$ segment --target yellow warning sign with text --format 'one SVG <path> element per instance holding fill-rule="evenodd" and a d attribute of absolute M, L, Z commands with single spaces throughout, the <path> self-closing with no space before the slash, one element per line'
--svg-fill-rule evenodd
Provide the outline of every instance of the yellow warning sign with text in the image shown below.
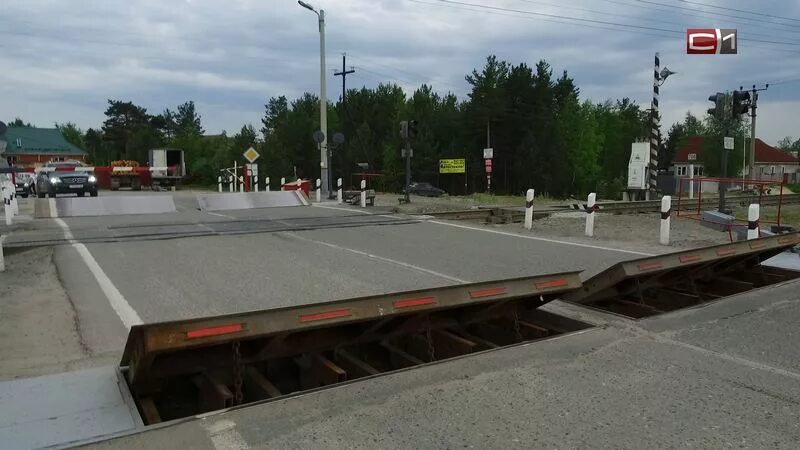
<path fill-rule="evenodd" d="M 465 173 L 465 159 L 441 159 L 439 162 L 439 173 L 445 174 L 446 173 Z"/>

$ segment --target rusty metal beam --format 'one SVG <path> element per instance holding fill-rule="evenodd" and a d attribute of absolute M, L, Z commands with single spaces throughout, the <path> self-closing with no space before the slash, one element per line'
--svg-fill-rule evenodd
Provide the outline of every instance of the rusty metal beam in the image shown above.
<path fill-rule="evenodd" d="M 359 378 L 378 374 L 381 372 L 360 359 L 346 350 L 340 349 L 335 352 L 335 359 L 337 364 L 345 370 L 350 378 Z"/>
<path fill-rule="evenodd" d="M 446 330 L 433 330 L 431 334 L 436 352 L 437 359 L 447 358 L 461 355 L 471 353 L 477 350 L 478 344 L 465 338 L 456 335 Z"/>
<path fill-rule="evenodd" d="M 200 412 L 207 412 L 227 408 L 233 406 L 233 395 L 230 390 L 226 385 L 215 379 L 209 373 L 204 373 L 192 377 L 192 381 L 198 390 L 198 405 Z"/>
<path fill-rule="evenodd" d="M 245 373 L 246 381 L 244 385 L 249 398 L 256 400 L 260 400 L 277 397 L 282 395 L 280 390 L 264 375 L 254 367 L 250 366 L 246 368 Z"/>
<path fill-rule="evenodd" d="M 318 353 L 313 353 L 295 359 L 296 363 L 301 370 L 300 375 L 300 384 L 303 389 L 309 389 L 321 386 L 329 385 L 345 381 L 348 379 L 346 371 L 323 355 Z"/>
<path fill-rule="evenodd" d="M 402 368 L 424 364 L 424 361 L 398 348 L 392 344 L 387 342 L 381 342 L 380 346 L 389 351 L 392 363 L 395 368 Z"/>
<path fill-rule="evenodd" d="M 162 420 L 157 408 L 152 398 L 150 397 L 139 398 L 139 405 L 145 424 L 150 425 L 156 424 L 161 422 Z"/>

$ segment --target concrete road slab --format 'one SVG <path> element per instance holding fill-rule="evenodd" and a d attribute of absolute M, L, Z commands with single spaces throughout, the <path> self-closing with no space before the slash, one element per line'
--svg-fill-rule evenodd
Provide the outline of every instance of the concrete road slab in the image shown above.
<path fill-rule="evenodd" d="M 136 411 L 122 394 L 121 380 L 112 366 L 94 369 L 5 382 L 0 383 L 0 440 L 3 448 L 16 449 L 30 449 L 85 440 L 108 434 L 134 429 L 141 422 Z"/>
<path fill-rule="evenodd" d="M 618 262 L 635 258 L 640 256 L 626 252 L 570 245 L 544 240 L 531 240 L 521 236 L 492 233 L 470 228 L 450 226 L 432 222 L 389 227 L 367 227 L 354 230 L 342 229 L 303 231 L 301 235 L 310 239 L 400 260 L 433 269 L 465 280 L 478 281 L 578 270 L 585 270 L 581 277 L 585 279 Z"/>
<path fill-rule="evenodd" d="M 305 206 L 309 206 L 309 200 L 299 191 L 272 191 L 274 192 L 244 193 L 205 193 L 197 195 L 197 199 L 200 209 L 207 211 L 216 211 L 267 208 L 276 207 Z"/>
<path fill-rule="evenodd" d="M 176 210 L 172 197 L 164 195 L 150 196 L 144 195 L 140 196 L 116 196 L 82 197 L 60 197 L 44 199 L 36 199 L 35 218 L 73 217 L 90 216 L 159 214 L 175 212 Z"/>
<path fill-rule="evenodd" d="M 413 269 L 299 240 L 284 232 L 279 233 L 106 244 L 90 244 L 86 245 L 98 263 L 131 305 L 146 322 L 195 317 L 326 301 L 349 297 L 448 284 L 452 281 Z"/>

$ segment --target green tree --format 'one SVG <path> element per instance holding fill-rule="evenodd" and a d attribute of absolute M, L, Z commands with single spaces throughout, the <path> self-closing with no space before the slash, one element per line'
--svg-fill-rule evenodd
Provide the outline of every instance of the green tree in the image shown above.
<path fill-rule="evenodd" d="M 201 124 L 201 116 L 196 111 L 195 105 L 193 101 L 188 101 L 178 106 L 177 111 L 172 117 L 176 125 L 176 132 L 184 135 L 189 134 L 202 135 L 204 131 Z"/>
<path fill-rule="evenodd" d="M 782 150 L 789 152 L 796 152 L 800 151 L 800 138 L 794 141 L 791 136 L 787 136 L 778 142 L 777 147 Z"/>
<path fill-rule="evenodd" d="M 15 117 L 15 119 L 7 124 L 9 128 L 10 127 L 33 127 L 35 126 L 28 122 L 24 122 L 20 117 Z"/>
<path fill-rule="evenodd" d="M 141 146 L 151 144 L 154 136 L 151 132 L 150 118 L 145 108 L 136 105 L 131 102 L 125 102 L 108 99 L 109 105 L 105 112 L 107 118 L 104 122 L 102 128 L 105 141 L 110 144 L 110 156 L 111 160 L 122 158 L 136 160 L 142 160 L 146 155 L 147 148 Z"/>
<path fill-rule="evenodd" d="M 83 131 L 79 128 L 74 123 L 70 122 L 60 124 L 55 122 L 55 127 L 60 130 L 66 141 L 74 145 L 79 148 L 86 150 L 86 147 L 83 140 Z"/>

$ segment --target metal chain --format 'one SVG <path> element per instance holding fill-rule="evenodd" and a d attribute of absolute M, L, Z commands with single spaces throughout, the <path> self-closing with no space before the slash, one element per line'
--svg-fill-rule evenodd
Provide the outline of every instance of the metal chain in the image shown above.
<path fill-rule="evenodd" d="M 233 374 L 234 396 L 234 405 L 240 405 L 243 400 L 242 386 L 243 384 L 242 375 L 243 370 L 242 366 L 240 348 L 240 342 L 237 340 L 232 343 L 233 351 Z"/>
<path fill-rule="evenodd" d="M 512 309 L 513 324 L 515 333 L 518 340 L 520 341 L 524 340 L 521 332 L 520 325 L 517 308 Z"/>
<path fill-rule="evenodd" d="M 430 320 L 429 315 L 426 319 L 427 323 L 426 335 L 426 339 L 428 346 L 428 354 L 430 362 L 435 360 L 435 349 L 433 345 L 433 341 L 431 333 Z"/>

